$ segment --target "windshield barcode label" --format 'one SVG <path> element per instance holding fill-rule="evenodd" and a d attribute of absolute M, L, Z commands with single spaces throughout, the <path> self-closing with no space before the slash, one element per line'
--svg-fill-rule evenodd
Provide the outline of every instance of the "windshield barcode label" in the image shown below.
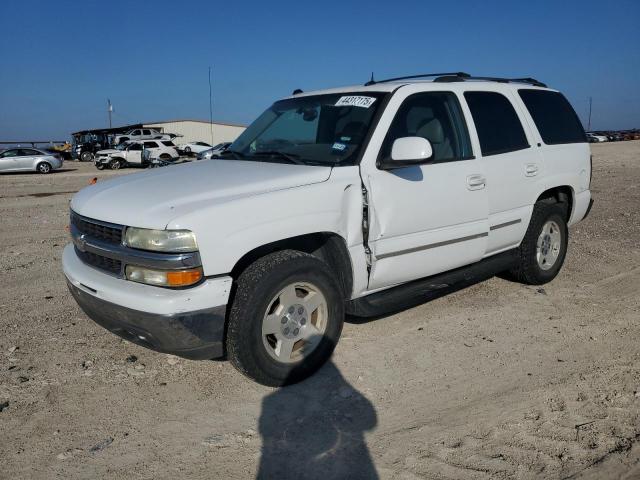
<path fill-rule="evenodd" d="M 364 96 L 343 96 L 336 102 L 335 106 L 353 106 L 357 107 L 368 108 L 375 102 L 376 98 L 372 97 Z"/>

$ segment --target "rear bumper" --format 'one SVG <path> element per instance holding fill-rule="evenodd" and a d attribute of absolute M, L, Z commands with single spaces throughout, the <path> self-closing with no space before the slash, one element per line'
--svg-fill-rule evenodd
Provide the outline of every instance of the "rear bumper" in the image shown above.
<path fill-rule="evenodd" d="M 589 212 L 593 203 L 591 197 L 591 193 L 588 189 L 584 191 L 576 194 L 574 200 L 573 211 L 570 220 L 567 224 L 570 226 L 584 219 Z"/>
<path fill-rule="evenodd" d="M 124 339 L 159 352 L 168 353 L 195 360 L 211 359 L 223 356 L 223 344 L 226 306 L 222 305 L 208 309 L 174 314 L 159 314 L 139 311 L 108 302 L 86 292 L 75 286 L 68 281 L 67 284 L 71 293 L 82 310 L 93 320 L 101 326 Z"/>
<path fill-rule="evenodd" d="M 594 203 L 594 201 L 592 197 L 589 202 L 589 205 L 582 219 L 586 219 L 590 212 Z"/>

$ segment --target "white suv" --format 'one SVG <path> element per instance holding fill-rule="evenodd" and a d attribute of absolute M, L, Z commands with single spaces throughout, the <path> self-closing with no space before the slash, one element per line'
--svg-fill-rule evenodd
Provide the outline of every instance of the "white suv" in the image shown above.
<path fill-rule="evenodd" d="M 131 141 L 119 145 L 114 149 L 109 149 L 98 151 L 94 160 L 96 168 L 100 170 L 107 168 L 115 170 L 127 166 L 133 167 L 138 166 L 148 166 L 151 159 L 155 158 L 159 158 L 163 160 L 173 160 L 180 157 L 173 142 L 169 140 L 146 140 L 144 141 Z"/>
<path fill-rule="evenodd" d="M 215 161 L 192 163 L 103 182 L 84 188 L 71 201 L 71 243 L 64 251 L 63 266 L 71 292 L 87 315 L 112 332 L 141 345 L 193 359 L 207 359 L 226 355 L 241 372 L 266 386 L 293 383 L 313 373 L 329 358 L 340 336 L 345 312 L 362 316 L 380 315 L 426 301 L 432 292 L 500 272 L 510 272 L 513 279 L 532 285 L 552 281 L 563 265 L 568 243 L 568 227 L 584 218 L 592 205 L 590 152 L 582 126 L 568 101 L 559 93 L 532 79 L 486 79 L 460 73 L 435 75 L 430 82 L 412 77 L 294 95 L 274 103 Z"/>

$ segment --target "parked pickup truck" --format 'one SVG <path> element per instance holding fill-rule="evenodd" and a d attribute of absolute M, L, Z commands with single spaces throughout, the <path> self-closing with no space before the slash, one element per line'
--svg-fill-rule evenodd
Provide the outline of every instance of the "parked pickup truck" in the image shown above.
<path fill-rule="evenodd" d="M 193 359 L 207 359 L 226 356 L 239 371 L 265 386 L 294 383 L 314 373 L 330 356 L 340 337 L 345 315 L 377 316 L 417 304 L 451 287 L 503 271 L 519 282 L 536 285 L 552 281 L 563 265 L 568 243 L 568 226 L 584 219 L 592 205 L 590 150 L 577 115 L 563 95 L 532 79 L 481 79 L 458 73 L 394 79 L 344 88 L 296 94 L 272 104 L 218 159 L 150 171 L 99 182 L 78 192 L 71 201 L 70 228 L 73 242 L 65 248 L 62 263 L 71 293 L 88 316 L 113 333 L 148 348 Z"/>

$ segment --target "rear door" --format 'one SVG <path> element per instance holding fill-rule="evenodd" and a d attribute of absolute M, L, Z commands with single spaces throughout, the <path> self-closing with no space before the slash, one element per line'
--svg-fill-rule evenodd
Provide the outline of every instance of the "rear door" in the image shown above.
<path fill-rule="evenodd" d="M 518 246 L 528 226 L 533 204 L 541 191 L 539 186 L 543 173 L 543 166 L 536 142 L 520 109 L 515 108 L 510 89 L 491 91 L 483 90 L 481 85 L 464 92 L 464 97 L 470 112 L 479 143 L 479 160 L 487 177 L 487 186 L 489 233 L 486 256 Z"/>
<path fill-rule="evenodd" d="M 15 157 L 18 169 L 25 170 L 31 170 L 35 168 L 36 157 L 43 155 L 39 152 L 32 149 L 19 149 L 19 153 L 17 157 Z"/>
<path fill-rule="evenodd" d="M 482 166 L 473 156 L 467 127 L 458 96 L 451 91 L 415 92 L 420 86 L 406 86 L 392 98 L 384 114 L 393 116 L 378 153 L 378 159 L 390 155 L 392 144 L 397 138 L 416 136 L 428 139 L 433 146 L 434 158 L 429 164 L 386 170 L 381 170 L 367 158 L 362 165 L 363 180 L 367 189 L 370 208 L 369 247 L 373 253 L 369 289 L 377 289 L 432 275 L 478 261 L 485 253 L 488 232 L 485 178 Z M 386 123 L 381 119 L 379 129 Z"/>

